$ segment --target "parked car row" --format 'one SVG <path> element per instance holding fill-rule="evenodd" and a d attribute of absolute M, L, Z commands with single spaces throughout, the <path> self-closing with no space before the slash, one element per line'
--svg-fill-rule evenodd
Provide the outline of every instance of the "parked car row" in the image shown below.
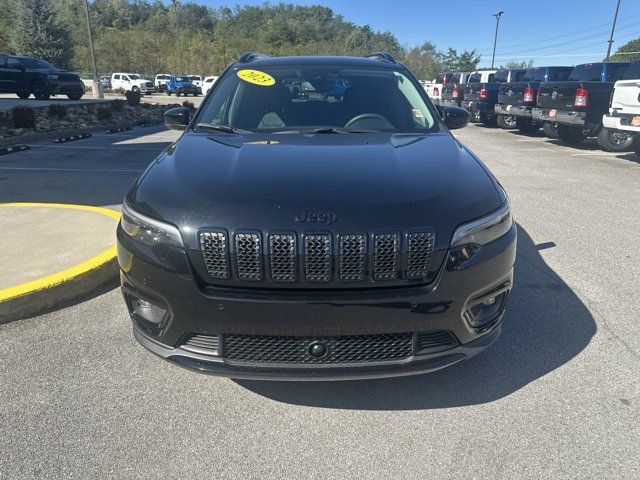
<path fill-rule="evenodd" d="M 425 89 L 437 107 L 460 106 L 468 110 L 473 121 L 489 126 L 497 125 L 503 128 L 516 128 L 524 134 L 534 134 L 542 128 L 547 137 L 556 138 L 565 143 L 575 145 L 590 137 L 596 137 L 599 146 L 606 151 L 627 151 L 640 140 L 634 140 L 640 133 L 640 62 L 603 62 L 569 66 L 556 66 L 506 70 L 486 70 L 474 72 L 446 72 L 439 75 L 433 83 L 425 84 Z"/>

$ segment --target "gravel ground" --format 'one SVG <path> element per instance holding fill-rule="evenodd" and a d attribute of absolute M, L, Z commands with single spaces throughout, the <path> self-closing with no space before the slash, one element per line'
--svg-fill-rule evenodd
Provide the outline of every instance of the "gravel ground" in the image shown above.
<path fill-rule="evenodd" d="M 389 380 L 329 383 L 238 382 L 192 372 L 159 360 L 134 342 L 123 302 L 116 290 L 58 312 L 0 327 L 0 477 L 7 478 L 217 478 L 640 478 L 640 325 L 638 321 L 640 264 L 635 260 L 640 244 L 640 162 L 634 154 L 608 154 L 588 145 L 580 149 L 564 147 L 546 139 L 472 125 L 454 133 L 486 162 L 508 191 L 520 229 L 515 287 L 499 342 L 473 360 L 433 374 Z M 102 184 L 87 171 L 67 180 L 53 176 L 51 189 L 33 194 L 39 198 L 87 197 L 106 205 L 121 197 L 135 171 L 175 133 L 158 133 L 159 137 L 126 140 L 123 144 L 95 135 L 91 140 L 95 150 L 77 151 L 89 162 L 84 168 L 112 167 Z M 10 161 L 36 168 L 74 168 L 73 148 L 55 152 L 44 147 L 2 158 L 0 168 Z M 0 201 L 31 196 L 23 191 L 25 172 L 0 169 Z M 100 145 L 121 150 L 110 165 L 108 149 L 98 155 Z"/>

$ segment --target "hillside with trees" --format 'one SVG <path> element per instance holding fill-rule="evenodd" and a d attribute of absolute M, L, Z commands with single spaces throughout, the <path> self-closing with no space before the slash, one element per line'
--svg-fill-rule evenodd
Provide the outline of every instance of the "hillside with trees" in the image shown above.
<path fill-rule="evenodd" d="M 458 53 L 452 49 L 442 52 L 429 42 L 414 48 L 402 46 L 393 33 L 376 31 L 368 25 L 357 25 L 323 6 L 298 6 L 286 3 L 214 9 L 195 3 L 174 1 L 166 5 L 159 1 L 133 0 L 95 0 L 89 4 L 98 70 L 106 74 L 115 71 L 133 71 L 145 73 L 172 72 L 216 74 L 246 50 L 256 50 L 275 55 L 331 54 L 346 55 L 363 55 L 379 50 L 386 50 L 409 65 L 419 78 L 431 79 L 440 70 L 474 70 L 481 58 L 475 50 Z M 59 65 L 87 74 L 90 70 L 86 24 L 82 2 L 75 0 L 0 0 L 0 52 L 39 56 Z"/>

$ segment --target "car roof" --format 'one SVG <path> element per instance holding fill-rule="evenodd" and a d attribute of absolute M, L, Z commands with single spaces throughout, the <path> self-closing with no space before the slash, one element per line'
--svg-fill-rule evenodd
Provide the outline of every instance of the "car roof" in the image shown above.
<path fill-rule="evenodd" d="M 246 65 L 252 68 L 275 66 L 311 66 L 316 65 L 321 66 L 325 65 L 351 67 L 370 67 L 394 69 L 404 69 L 405 67 L 400 63 L 392 63 L 374 58 L 343 56 L 286 56 L 282 57 L 260 57 L 252 61 L 245 63 L 236 63 L 239 65 Z"/>

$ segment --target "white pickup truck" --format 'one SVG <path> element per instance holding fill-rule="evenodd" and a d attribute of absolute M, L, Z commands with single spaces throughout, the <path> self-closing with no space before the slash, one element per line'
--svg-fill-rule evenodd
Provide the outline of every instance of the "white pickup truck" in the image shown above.
<path fill-rule="evenodd" d="M 609 113 L 603 116 L 603 127 L 609 130 L 611 133 L 610 137 L 614 140 L 617 133 L 634 135 L 634 148 L 637 155 L 640 155 L 640 61 L 635 61 L 628 68 L 622 78 L 615 83 L 609 107 Z"/>
<path fill-rule="evenodd" d="M 115 90 L 121 89 L 125 91 L 130 91 L 139 92 L 143 94 L 150 94 L 154 93 L 155 89 L 153 82 L 144 78 L 142 75 L 134 73 L 128 73 L 118 72 L 112 74 L 111 81 L 112 89 Z"/>
<path fill-rule="evenodd" d="M 441 106 L 441 100 L 442 96 L 443 84 L 448 83 L 452 81 L 453 73 L 448 72 L 438 74 L 436 78 L 432 82 L 423 84 L 423 87 L 435 106 Z"/>

